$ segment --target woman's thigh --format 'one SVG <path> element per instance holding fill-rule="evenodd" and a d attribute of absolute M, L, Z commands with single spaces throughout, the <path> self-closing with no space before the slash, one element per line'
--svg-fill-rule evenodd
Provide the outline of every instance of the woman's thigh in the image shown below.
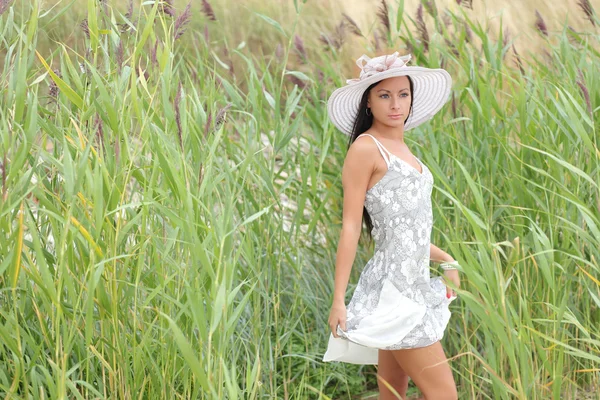
<path fill-rule="evenodd" d="M 439 341 L 431 345 L 426 347 L 411 349 L 391 350 L 394 357 L 400 366 L 418 387 L 427 400 L 432 399 L 440 400 L 457 398 L 456 388 L 452 372 L 443 349 Z"/>
<path fill-rule="evenodd" d="M 379 349 L 378 354 L 378 384 L 380 392 L 380 399 L 397 399 L 398 397 L 391 391 L 387 387 L 383 382 L 384 379 L 399 395 L 405 397 L 408 386 L 408 376 L 398 363 L 393 355 L 392 351 Z"/>

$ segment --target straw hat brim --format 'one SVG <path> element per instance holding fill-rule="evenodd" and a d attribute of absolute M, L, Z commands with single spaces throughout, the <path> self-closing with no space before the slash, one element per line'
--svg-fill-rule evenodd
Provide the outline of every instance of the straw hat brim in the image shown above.
<path fill-rule="evenodd" d="M 451 89 L 452 81 L 450 74 L 444 69 L 433 69 L 416 66 L 407 66 L 402 68 L 393 68 L 383 71 L 359 81 L 350 83 L 335 90 L 329 98 L 327 106 L 330 119 L 339 130 L 348 135 L 352 134 L 353 127 L 364 91 L 372 84 L 388 78 L 409 75 L 413 82 L 413 98 L 412 113 L 404 126 L 404 131 L 411 129 L 431 119 L 442 107 L 448 101 Z"/>

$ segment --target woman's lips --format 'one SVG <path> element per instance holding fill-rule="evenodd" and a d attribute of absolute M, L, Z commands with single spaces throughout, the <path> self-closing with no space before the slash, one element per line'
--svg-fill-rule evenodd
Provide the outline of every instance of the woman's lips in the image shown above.
<path fill-rule="evenodd" d="M 393 115 L 389 115 L 388 114 L 389 118 L 394 119 L 399 119 L 403 116 L 400 114 L 397 114 Z"/>

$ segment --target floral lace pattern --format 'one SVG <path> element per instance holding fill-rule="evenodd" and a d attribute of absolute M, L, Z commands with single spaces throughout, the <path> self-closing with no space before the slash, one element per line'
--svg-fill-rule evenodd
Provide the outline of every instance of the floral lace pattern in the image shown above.
<path fill-rule="evenodd" d="M 399 338 L 397 343 L 382 348 L 387 350 L 422 347 L 433 344 L 442 338 L 450 315 L 445 286 L 440 276 L 431 280 L 429 267 L 430 247 L 430 238 L 432 227 L 432 211 L 431 196 L 434 180 L 428 168 L 417 158 L 422 168 L 421 172 L 403 160 L 383 148 L 388 154 L 388 171 L 366 194 L 365 205 L 373 223 L 372 235 L 375 242 L 375 254 L 365 265 L 347 309 L 346 331 L 337 330 L 341 337 L 352 339 L 352 333 L 358 329 L 362 320 L 376 311 L 384 282 L 389 280 L 397 289 L 399 294 L 424 307 L 425 311 L 421 320 L 406 334 Z M 398 317 L 402 317 L 403 309 L 397 309 Z M 376 140 L 380 149 L 384 146 Z"/>

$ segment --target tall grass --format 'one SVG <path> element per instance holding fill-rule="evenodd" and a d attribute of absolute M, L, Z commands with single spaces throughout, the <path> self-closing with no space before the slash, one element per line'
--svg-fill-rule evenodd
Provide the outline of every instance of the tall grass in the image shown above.
<path fill-rule="evenodd" d="M 0 36 L 3 52 L 0 118 L 1 143 L 0 264 L 0 392 L 3 398 L 350 398 L 374 389 L 376 367 L 321 363 L 329 333 L 326 322 L 332 296 L 334 259 L 341 220 L 341 169 L 347 140 L 327 120 L 325 101 L 335 86 L 343 84 L 352 44 L 376 52 L 408 47 L 419 65 L 448 68 L 455 81 L 452 100 L 433 121 L 407 135 L 409 145 L 435 174 L 433 241 L 465 265 L 459 299 L 443 342 L 459 385 L 460 399 L 577 399 L 596 396 L 600 374 L 600 222 L 598 124 L 600 89 L 597 23 L 584 32 L 567 28 L 553 35 L 539 54 L 516 53 L 510 38 L 490 39 L 482 25 L 462 12 L 441 12 L 430 1 L 418 16 L 409 15 L 402 2 L 387 5 L 370 31 L 357 33 L 350 20 L 329 26 L 319 7 L 294 0 L 276 20 L 249 7 L 239 9 L 247 18 L 240 23 L 249 41 L 231 42 L 230 8 L 204 1 L 192 4 L 193 19 L 182 3 L 146 2 L 116 8 L 107 2 L 87 1 L 81 26 L 72 2 L 51 8 L 38 0 L 12 4 L 1 17 Z M 362 240 L 349 293 L 373 247 Z M 62 27 L 60 21 L 78 21 Z"/>

